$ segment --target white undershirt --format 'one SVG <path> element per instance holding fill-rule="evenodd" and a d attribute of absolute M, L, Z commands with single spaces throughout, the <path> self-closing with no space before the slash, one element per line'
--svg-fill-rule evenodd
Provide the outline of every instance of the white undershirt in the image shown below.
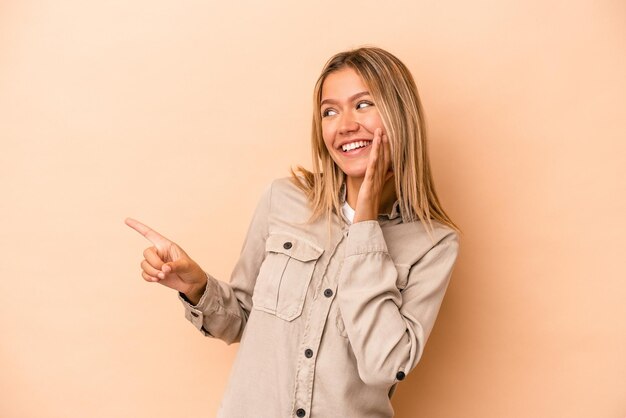
<path fill-rule="evenodd" d="M 349 221 L 351 223 L 352 223 L 354 218 L 355 212 L 348 204 L 346 200 L 344 204 L 342 207 L 342 211 L 343 213 Z"/>

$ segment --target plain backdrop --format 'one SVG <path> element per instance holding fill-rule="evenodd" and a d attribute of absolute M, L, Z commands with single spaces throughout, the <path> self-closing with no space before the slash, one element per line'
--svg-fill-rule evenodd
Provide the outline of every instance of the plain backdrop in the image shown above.
<path fill-rule="evenodd" d="M 437 322 L 420 363 L 399 386 L 393 401 L 398 418 L 626 417 L 626 288 L 624 266 L 626 223 L 626 3 L 622 1 L 448 1 L 235 2 L 152 0 L 89 2 L 74 0 L 5 0 L 0 3 L 0 416 L 4 418 L 214 417 L 238 346 L 204 338 L 186 321 L 175 291 L 141 280 L 139 264 L 149 243 L 122 222 L 128 215 L 144 222 L 179 244 L 210 273 L 228 282 L 253 210 L 265 186 L 297 163 L 310 168 L 310 127 L 313 85 L 325 61 L 336 52 L 363 45 L 382 46 L 403 60 L 415 76 L 427 117 L 431 160 L 436 186 L 444 208 L 463 230 L 460 255 Z"/>

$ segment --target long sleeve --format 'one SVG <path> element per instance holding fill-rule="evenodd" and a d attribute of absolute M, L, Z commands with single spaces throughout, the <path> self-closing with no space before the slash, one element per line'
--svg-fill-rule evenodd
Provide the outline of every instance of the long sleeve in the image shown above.
<path fill-rule="evenodd" d="M 445 235 L 410 267 L 406 286 L 401 292 L 396 285 L 398 271 L 388 252 L 383 233 L 377 220 L 353 223 L 349 228 L 344 262 L 339 280 L 337 298 L 347 334 L 357 362 L 358 371 L 363 382 L 372 385 L 390 386 L 400 380 L 414 368 L 420 359 L 437 316 L 458 254 L 458 235 L 453 231 Z"/>
<path fill-rule="evenodd" d="M 268 217 L 270 212 L 272 184 L 263 193 L 249 225 L 245 239 L 241 249 L 239 258 L 233 270 L 229 283 L 221 281 L 207 273 L 207 285 L 204 293 L 197 305 L 191 305 L 185 296 L 179 293 L 179 297 L 185 308 L 185 316 L 204 336 L 221 339 L 228 344 L 239 342 L 252 307 L 252 294 L 260 268 L 265 255 L 265 244 L 268 234 Z"/>

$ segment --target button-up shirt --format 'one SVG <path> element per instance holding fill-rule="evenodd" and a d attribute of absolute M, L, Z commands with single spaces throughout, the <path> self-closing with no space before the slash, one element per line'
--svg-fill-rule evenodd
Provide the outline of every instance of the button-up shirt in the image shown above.
<path fill-rule="evenodd" d="M 393 409 L 390 400 L 396 386 L 419 362 L 436 318 L 458 254 L 458 233 L 433 219 L 432 239 L 421 222 L 402 223 L 397 200 L 389 213 L 380 214 L 378 219 L 351 223 L 342 215 L 333 214 L 331 236 L 325 216 L 307 225 L 311 210 L 304 193 L 286 177 L 273 181 L 263 193 L 248 229 L 240 255 L 228 283 L 218 280 L 209 274 L 206 290 L 197 305 L 193 306 L 180 294 L 185 310 L 185 317 L 205 336 L 224 340 L 227 344 L 240 343 L 218 414 L 221 418 L 356 417 L 393 417 Z M 341 189 L 341 203 L 345 203 L 345 182 Z"/>

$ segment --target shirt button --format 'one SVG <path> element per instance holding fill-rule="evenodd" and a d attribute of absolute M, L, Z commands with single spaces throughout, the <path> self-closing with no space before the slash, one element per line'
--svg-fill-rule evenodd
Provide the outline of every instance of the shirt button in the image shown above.
<path fill-rule="evenodd" d="M 333 295 L 333 291 L 329 288 L 324 290 L 324 296 L 328 297 L 328 298 L 332 296 Z"/>
<path fill-rule="evenodd" d="M 285 242 L 283 245 L 283 246 L 285 249 L 289 249 L 292 248 L 292 243 L 290 242 Z"/>
<path fill-rule="evenodd" d="M 401 371 L 396 374 L 396 379 L 400 381 L 404 379 L 405 377 L 405 373 Z"/>
<path fill-rule="evenodd" d="M 306 349 L 305 351 L 305 355 L 307 358 L 311 358 L 313 355 L 313 351 L 310 349 Z"/>
<path fill-rule="evenodd" d="M 297 418 L 298 417 L 304 417 L 306 414 L 305 410 L 301 408 L 296 411 Z"/>

